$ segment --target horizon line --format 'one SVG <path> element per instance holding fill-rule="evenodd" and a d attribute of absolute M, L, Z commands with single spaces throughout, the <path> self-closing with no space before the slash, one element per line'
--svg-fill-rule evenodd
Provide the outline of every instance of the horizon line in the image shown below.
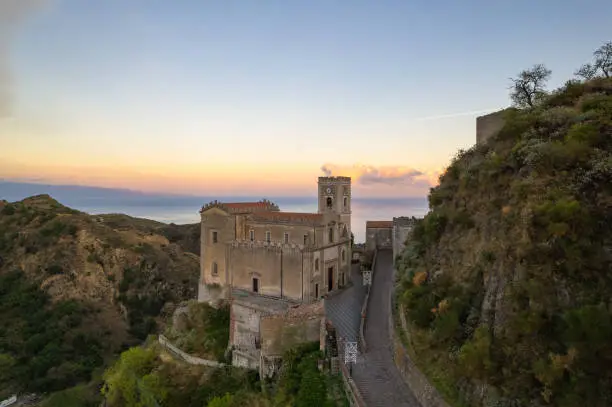
<path fill-rule="evenodd" d="M 57 184 L 46 182 L 26 181 L 22 181 L 0 178 L 0 186 L 3 184 L 28 185 L 37 185 L 47 187 L 92 189 L 101 191 L 129 193 L 134 194 L 152 197 L 202 198 L 248 198 L 252 199 L 259 197 L 258 199 L 268 199 L 272 198 L 279 199 L 303 198 L 316 199 L 316 195 L 309 194 L 307 195 L 259 195 L 253 194 L 249 195 L 239 194 L 235 195 L 231 194 L 197 194 L 179 193 L 156 191 L 146 191 L 135 189 L 97 186 L 93 185 L 63 184 Z M 387 199 L 395 200 L 408 199 L 427 199 L 427 194 L 423 195 L 401 196 L 402 197 L 381 195 L 377 196 L 353 196 L 352 200 Z M 35 194 L 42 195 L 45 193 Z M 0 194 L 0 200 L 2 199 Z"/>

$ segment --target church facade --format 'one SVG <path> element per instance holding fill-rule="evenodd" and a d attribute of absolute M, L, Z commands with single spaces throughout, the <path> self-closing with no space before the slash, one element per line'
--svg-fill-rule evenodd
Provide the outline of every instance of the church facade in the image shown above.
<path fill-rule="evenodd" d="M 233 290 L 240 290 L 255 294 L 302 303 L 309 303 L 349 282 L 351 257 L 351 179 L 347 177 L 320 177 L 318 181 L 318 213 L 282 212 L 277 205 L 269 201 L 224 203 L 215 201 L 204 206 L 201 211 L 201 267 L 199 293 L 199 301 L 214 301 L 220 299 L 229 299 Z"/>
<path fill-rule="evenodd" d="M 232 351 L 232 365 L 258 369 L 262 375 L 279 360 L 276 351 L 289 345 L 311 340 L 320 335 L 317 319 L 324 320 L 316 313 L 310 316 L 316 320 L 305 320 L 296 324 L 290 315 L 297 313 L 296 307 L 311 315 L 310 308 L 319 304 L 319 300 L 330 292 L 340 289 L 349 282 L 351 262 L 351 177 L 318 177 L 318 211 L 314 213 L 283 212 L 277 205 L 269 201 L 225 203 L 214 201 L 204 206 L 201 211 L 201 262 L 198 301 L 216 304 L 222 300 L 230 302 L 230 341 L 228 346 Z M 266 324 L 295 325 L 287 333 L 283 327 L 268 328 Z"/>

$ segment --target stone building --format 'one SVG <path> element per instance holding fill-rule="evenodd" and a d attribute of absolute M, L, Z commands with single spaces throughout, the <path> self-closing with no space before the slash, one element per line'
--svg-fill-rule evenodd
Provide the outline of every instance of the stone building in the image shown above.
<path fill-rule="evenodd" d="M 413 216 L 414 217 L 394 217 L 392 222 L 393 228 L 393 256 L 394 262 L 397 257 L 405 247 L 406 242 L 416 223 L 417 219 Z"/>
<path fill-rule="evenodd" d="M 485 143 L 491 138 L 495 136 L 503 127 L 505 123 L 505 116 L 509 109 L 504 109 L 499 111 L 495 112 L 482 116 L 476 118 L 476 138 L 477 144 Z"/>
<path fill-rule="evenodd" d="M 201 211 L 201 271 L 198 299 L 214 304 L 221 299 L 232 302 L 231 310 L 230 345 L 233 349 L 233 363 L 251 367 L 259 366 L 261 355 L 260 321 L 262 316 L 283 312 L 297 304 L 308 304 L 316 301 L 329 292 L 336 290 L 348 283 L 350 277 L 351 251 L 351 177 L 318 177 L 318 213 L 281 212 L 277 205 L 269 201 L 224 203 L 215 201 L 204 206 Z"/>
<path fill-rule="evenodd" d="M 393 232 L 392 234 L 393 226 L 393 221 L 366 221 L 366 239 L 365 248 L 366 252 L 372 253 L 378 248 L 391 248 L 392 246 Z"/>

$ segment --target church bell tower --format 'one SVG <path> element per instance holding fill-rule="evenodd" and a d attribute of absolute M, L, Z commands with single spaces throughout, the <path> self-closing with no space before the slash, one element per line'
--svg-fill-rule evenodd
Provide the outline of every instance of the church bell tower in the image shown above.
<path fill-rule="evenodd" d="M 347 228 L 348 237 L 351 231 L 351 177 L 336 176 L 338 177 L 318 177 L 318 212 L 322 214 L 327 213 L 335 213 L 340 215 L 341 221 Z"/>

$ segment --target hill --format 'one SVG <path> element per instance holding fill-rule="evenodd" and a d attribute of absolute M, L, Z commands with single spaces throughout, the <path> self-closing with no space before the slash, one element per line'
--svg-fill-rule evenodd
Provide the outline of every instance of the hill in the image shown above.
<path fill-rule="evenodd" d="M 178 225 L 173 223 L 168 224 L 147 219 L 133 217 L 122 214 L 104 214 L 95 216 L 115 230 L 125 230 L 136 229 L 142 232 L 162 235 L 167 238 L 170 243 L 174 243 L 178 245 L 184 250 L 199 255 L 200 253 L 200 235 L 201 227 L 199 223 Z"/>
<path fill-rule="evenodd" d="M 532 107 L 510 110 L 500 133 L 490 142 L 459 153 L 429 195 L 430 212 L 415 229 L 411 241 L 399 260 L 399 304 L 407 319 L 409 328 L 407 340 L 419 365 L 454 406 L 612 406 L 612 142 L 612 79 L 599 78 L 585 82 L 571 81 Z"/>
<path fill-rule="evenodd" d="M 199 272 L 199 257 L 171 241 L 163 234 L 173 230 L 175 242 L 185 238 L 180 234 L 181 228 L 121 215 L 105 215 L 93 216 L 67 208 L 47 195 L 40 195 L 12 203 L 0 200 L 0 313 L 3 323 L 0 334 L 0 397 L 14 391 L 51 392 L 85 381 L 119 351 L 142 342 L 148 334 L 155 332 L 178 303 L 195 297 Z"/>

